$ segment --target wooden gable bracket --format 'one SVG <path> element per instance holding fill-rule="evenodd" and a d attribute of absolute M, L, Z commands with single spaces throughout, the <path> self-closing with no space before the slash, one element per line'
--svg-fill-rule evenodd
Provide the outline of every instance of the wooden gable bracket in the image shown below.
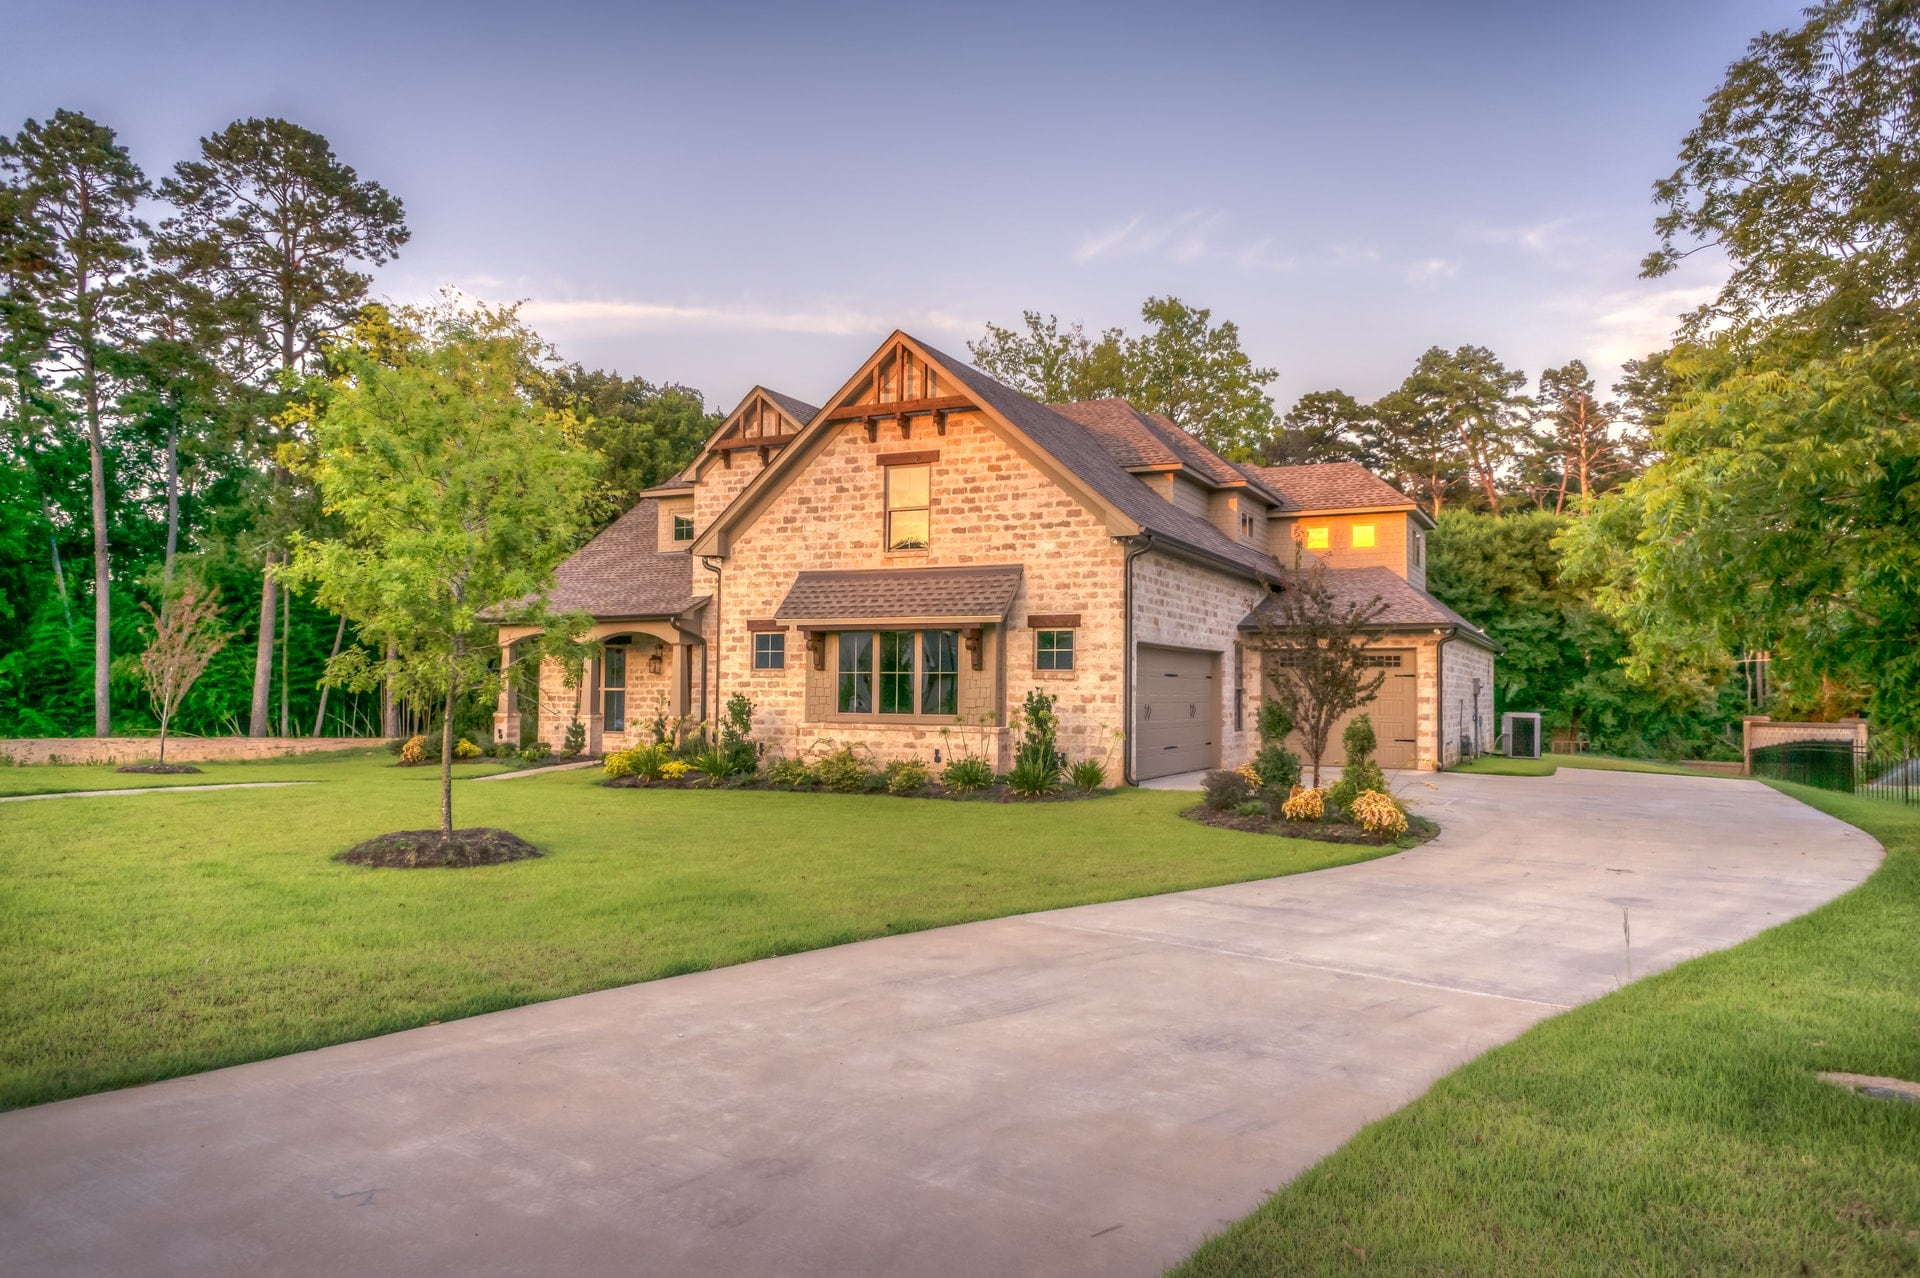
<path fill-rule="evenodd" d="M 936 410 L 933 416 L 936 433 L 943 438 L 946 433 L 948 414 L 946 410 Z"/>
<path fill-rule="evenodd" d="M 983 627 L 972 627 L 961 631 L 971 660 L 971 669 L 975 671 L 983 670 L 984 654 Z"/>
<path fill-rule="evenodd" d="M 898 419 L 901 432 L 901 439 L 911 439 L 912 421 L 910 417 L 903 415 Z"/>
<path fill-rule="evenodd" d="M 876 417 L 868 417 L 865 422 L 865 427 L 868 443 L 877 443 L 877 435 L 880 418 Z"/>
<path fill-rule="evenodd" d="M 806 633 L 806 643 L 812 662 L 812 668 L 817 671 L 824 671 L 825 649 L 826 636 L 824 631 L 813 630 Z"/>
<path fill-rule="evenodd" d="M 759 458 L 763 467 L 767 465 L 771 455 L 771 450 L 769 446 L 762 444 L 758 449 Z"/>
<path fill-rule="evenodd" d="M 723 465 L 723 469 L 731 469 L 732 450 L 728 449 L 719 450 Z"/>

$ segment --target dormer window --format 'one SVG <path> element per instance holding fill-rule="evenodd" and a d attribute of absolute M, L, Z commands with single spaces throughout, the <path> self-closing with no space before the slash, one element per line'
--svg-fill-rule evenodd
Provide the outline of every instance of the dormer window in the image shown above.
<path fill-rule="evenodd" d="M 1376 547 L 1376 526 L 1372 524 L 1356 524 L 1351 527 L 1351 546 L 1357 549 Z"/>
<path fill-rule="evenodd" d="M 1330 546 L 1330 529 L 1326 526 L 1312 526 L 1304 529 L 1304 546 L 1310 550 L 1327 550 Z"/>
<path fill-rule="evenodd" d="M 681 515 L 677 514 L 672 516 L 672 536 L 675 543 L 690 542 L 694 537 L 694 518 L 690 515 Z"/>
<path fill-rule="evenodd" d="M 885 500 L 885 534 L 887 552 L 927 550 L 929 540 L 930 504 L 930 465 L 894 465 L 886 468 Z"/>

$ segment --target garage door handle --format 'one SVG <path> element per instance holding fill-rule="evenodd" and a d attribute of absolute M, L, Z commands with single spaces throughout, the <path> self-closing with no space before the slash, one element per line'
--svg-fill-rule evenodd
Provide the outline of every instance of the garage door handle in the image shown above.
<path fill-rule="evenodd" d="M 1151 720 L 1152 716 L 1152 708 L 1150 704 L 1143 707 L 1143 717 L 1148 720 Z"/>
<path fill-rule="evenodd" d="M 1197 706 L 1191 703 L 1189 704 L 1189 719 L 1197 717 Z"/>

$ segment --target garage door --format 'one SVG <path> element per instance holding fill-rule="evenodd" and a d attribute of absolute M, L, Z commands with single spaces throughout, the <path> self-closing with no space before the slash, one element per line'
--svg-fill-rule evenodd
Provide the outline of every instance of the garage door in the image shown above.
<path fill-rule="evenodd" d="M 1376 761 L 1386 770 L 1411 767 L 1419 756 L 1417 735 L 1418 691 L 1416 650 L 1378 650 L 1369 653 L 1368 661 L 1386 676 L 1371 703 L 1339 719 L 1330 734 L 1323 766 L 1341 767 L 1345 760 L 1343 740 L 1345 728 L 1358 713 L 1369 713 L 1378 743 Z M 1297 731 L 1288 745 L 1305 760 L 1306 753 Z"/>
<path fill-rule="evenodd" d="M 1135 722 L 1135 774 L 1142 780 L 1217 766 L 1217 723 L 1219 703 L 1218 653 L 1143 646 L 1138 649 Z"/>

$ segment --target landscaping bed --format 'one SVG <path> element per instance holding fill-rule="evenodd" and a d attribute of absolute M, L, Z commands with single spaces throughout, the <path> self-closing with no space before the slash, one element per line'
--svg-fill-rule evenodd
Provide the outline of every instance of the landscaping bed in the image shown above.
<path fill-rule="evenodd" d="M 1406 815 L 1407 829 L 1401 834 L 1372 833 L 1354 825 L 1336 821 L 1292 821 L 1269 815 L 1243 814 L 1237 811 L 1216 809 L 1200 804 L 1181 813 L 1185 818 L 1212 827 L 1258 834 L 1270 834 L 1296 839 L 1374 846 L 1414 847 L 1440 834 L 1440 827 L 1430 819 L 1410 814 Z"/>
<path fill-rule="evenodd" d="M 1084 789 L 1067 785 L 1051 792 L 1022 794 L 1005 781 L 978 788 L 960 789 L 934 780 L 916 789 L 896 790 L 889 787 L 884 770 L 869 775 L 877 780 L 854 788 L 836 789 L 816 783 L 800 785 L 782 784 L 760 777 L 733 777 L 715 783 L 697 772 L 675 779 L 650 779 L 635 775 L 616 776 L 601 783 L 608 788 L 761 791 L 808 793 L 875 794 L 887 797 L 1009 803 L 1051 803 L 1094 798 L 1115 793 L 1110 788 Z"/>
<path fill-rule="evenodd" d="M 422 868 L 460 868 L 500 864 L 539 857 L 543 854 L 531 844 L 507 831 L 486 827 L 457 829 L 447 836 L 440 829 L 399 831 L 370 838 L 333 857 L 336 861 L 375 868 L 411 869 Z"/>
<path fill-rule="evenodd" d="M 182 775 L 203 773 L 201 768 L 187 764 L 136 763 L 118 766 L 115 771 L 122 774 L 149 775 Z"/>

